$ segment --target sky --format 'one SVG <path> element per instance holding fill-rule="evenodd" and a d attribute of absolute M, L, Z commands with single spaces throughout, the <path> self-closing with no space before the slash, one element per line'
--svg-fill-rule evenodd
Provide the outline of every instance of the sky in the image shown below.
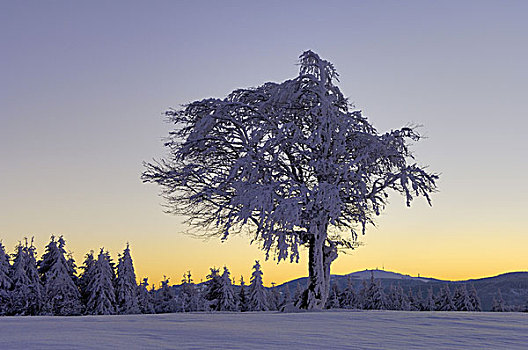
<path fill-rule="evenodd" d="M 52 234 L 63 235 L 79 266 L 88 250 L 108 249 L 115 259 L 129 241 L 138 277 L 158 283 L 165 275 L 178 284 L 184 271 L 190 270 L 196 281 L 204 280 L 209 268 L 228 266 L 233 277 L 249 279 L 254 260 L 261 260 L 266 286 L 307 275 L 306 250 L 298 264 L 265 259 L 264 253 L 245 236 L 233 236 L 223 243 L 215 239 L 203 240 L 189 236 L 183 218 L 164 213 L 158 186 L 141 182 L 142 163 L 165 155 L 162 140 L 172 127 L 161 117 L 164 110 L 207 97 L 223 97 L 236 88 L 253 87 L 269 81 L 280 82 L 297 76 L 297 57 L 309 48 L 333 63 L 340 74 L 340 88 L 380 132 L 410 125 L 421 125 L 419 130 L 426 138 L 413 146 L 418 162 L 441 175 L 431 208 L 420 198 L 408 209 L 402 197 L 391 195 L 389 206 L 360 239 L 363 245 L 348 254 L 343 254 L 332 264 L 332 273 L 343 274 L 376 267 L 401 273 L 457 280 L 490 276 L 509 271 L 528 271 L 528 182 L 526 97 L 528 93 L 528 1 L 257 1 L 89 1 L 0 1 L 0 239 L 10 253 L 21 238 L 34 236 L 39 256 Z"/>

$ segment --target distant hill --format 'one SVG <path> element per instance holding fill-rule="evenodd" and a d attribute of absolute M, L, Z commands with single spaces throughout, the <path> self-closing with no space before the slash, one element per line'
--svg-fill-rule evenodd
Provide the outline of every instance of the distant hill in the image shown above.
<path fill-rule="evenodd" d="M 415 277 L 394 272 L 381 270 L 367 270 L 355 272 L 345 275 L 332 275 L 331 279 L 332 283 L 336 283 L 341 290 L 346 287 L 349 277 L 355 289 L 359 290 L 363 282 L 371 278 L 371 274 L 376 279 L 380 281 L 383 288 L 389 288 L 391 284 L 400 285 L 407 291 L 411 289 L 415 295 L 421 293 L 425 295 L 430 287 L 436 294 L 443 285 L 448 284 L 452 292 L 457 285 L 464 284 L 468 286 L 473 284 L 481 301 L 483 311 L 487 311 L 491 310 L 493 298 L 500 289 L 506 305 L 525 305 L 528 301 L 528 272 L 515 272 L 507 273 L 492 277 L 462 281 L 448 281 L 422 277 Z M 307 282 L 307 277 L 302 277 L 282 284 L 276 287 L 281 291 L 288 286 L 290 292 L 294 292 L 298 283 L 303 288 Z"/>
<path fill-rule="evenodd" d="M 435 281 L 440 281 L 432 278 L 414 277 L 394 272 L 381 270 L 375 269 L 377 270 L 367 270 L 354 272 L 344 276 L 349 277 L 355 279 L 370 279 L 372 274 L 375 279 L 381 279 L 404 280 L 410 280 L 426 282 Z"/>

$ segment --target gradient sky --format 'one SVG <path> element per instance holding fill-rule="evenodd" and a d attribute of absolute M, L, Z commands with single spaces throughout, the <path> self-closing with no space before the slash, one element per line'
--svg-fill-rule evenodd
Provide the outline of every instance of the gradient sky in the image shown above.
<path fill-rule="evenodd" d="M 420 131 L 428 137 L 414 146 L 417 159 L 442 175 L 431 209 L 420 199 L 407 209 L 402 198 L 391 196 L 391 204 L 361 239 L 364 245 L 349 255 L 341 255 L 331 268 L 337 274 L 378 267 L 409 274 L 448 279 L 478 278 L 509 271 L 528 270 L 527 98 L 528 94 L 528 1 L 314 1 L 148 1 L 0 1 L 0 238 L 11 253 L 18 240 L 34 234 L 39 256 L 51 234 L 63 234 L 80 265 L 85 252 L 105 246 L 115 258 L 129 240 L 138 277 L 148 276 L 157 283 L 165 274 L 176 284 L 189 268 L 197 280 L 204 279 L 209 267 L 227 265 L 237 280 L 241 274 L 248 280 L 254 259 L 264 260 L 264 254 L 245 237 L 233 237 L 223 244 L 213 238 L 207 242 L 187 236 L 181 218 L 163 214 L 158 186 L 141 183 L 142 162 L 164 155 L 161 139 L 171 128 L 160 115 L 165 109 L 207 97 L 222 97 L 236 88 L 257 86 L 267 81 L 281 81 L 297 76 L 296 58 L 308 48 L 334 63 L 341 76 L 340 88 L 381 132 L 413 123 L 423 125 Z M 264 283 L 278 283 L 307 274 L 305 253 L 299 264 L 264 262 Z"/>

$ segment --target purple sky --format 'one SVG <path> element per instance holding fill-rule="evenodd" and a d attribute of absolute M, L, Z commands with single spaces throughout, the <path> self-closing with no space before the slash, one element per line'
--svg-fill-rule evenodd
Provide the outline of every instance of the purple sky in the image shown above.
<path fill-rule="evenodd" d="M 163 109 L 207 97 L 223 97 L 235 88 L 259 85 L 267 81 L 282 81 L 297 75 L 296 59 L 306 48 L 333 62 L 341 76 L 341 89 L 381 132 L 411 123 L 424 125 L 420 130 L 429 137 L 415 147 L 418 159 L 442 175 L 432 209 L 418 202 L 409 210 L 397 196 L 379 220 L 379 227 L 368 231 L 362 240 L 367 244 L 352 255 L 340 257 L 333 267 L 336 273 L 383 266 L 402 272 L 448 278 L 468 278 L 515 270 L 528 270 L 525 249 L 528 245 L 527 117 L 528 75 L 528 1 L 296 1 L 238 2 L 166 1 L 140 2 L 4 1 L 0 2 L 0 161 L 0 237 L 10 251 L 21 237 L 35 235 L 40 254 L 51 233 L 64 234 L 78 261 L 88 250 L 106 246 L 115 257 L 129 240 L 139 273 L 158 281 L 164 273 L 177 282 L 185 270 L 192 269 L 200 280 L 209 266 L 229 265 L 236 275 L 248 275 L 254 259 L 263 259 L 263 254 L 243 237 L 224 244 L 214 241 L 204 242 L 187 237 L 179 219 L 163 214 L 157 187 L 140 183 L 141 162 L 164 154 L 160 140 L 170 129 L 160 116 Z M 292 278 L 307 273 L 304 261 L 297 265 L 265 263 L 266 283 Z"/>

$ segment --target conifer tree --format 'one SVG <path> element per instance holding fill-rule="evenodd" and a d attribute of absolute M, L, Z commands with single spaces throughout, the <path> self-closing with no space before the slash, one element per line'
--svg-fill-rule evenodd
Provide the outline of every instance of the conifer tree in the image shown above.
<path fill-rule="evenodd" d="M 422 293 L 422 292 L 421 288 L 419 288 L 417 293 L 415 296 L 414 294 L 411 288 L 412 287 L 409 287 L 408 296 L 409 303 L 411 312 L 412 311 L 421 311 Z"/>
<path fill-rule="evenodd" d="M 65 257 L 68 273 L 73 282 L 78 286 L 77 266 L 75 260 L 71 251 L 66 252 L 65 247 L 65 241 L 62 235 L 58 238 L 57 242 L 59 250 L 60 253 Z"/>
<path fill-rule="evenodd" d="M 10 309 L 12 281 L 10 276 L 10 272 L 11 268 L 9 255 L 5 251 L 5 249 L 1 241 L 0 243 L 0 316 L 8 314 Z"/>
<path fill-rule="evenodd" d="M 68 272 L 73 282 L 78 286 L 79 284 L 79 278 L 77 275 L 77 266 L 75 260 L 71 251 L 68 251 L 67 255 L 66 256 L 66 260 Z"/>
<path fill-rule="evenodd" d="M 474 285 L 475 284 L 471 284 L 468 292 L 470 301 L 472 306 L 472 311 L 476 311 L 478 312 L 482 311 L 480 299 L 478 296 L 476 289 Z"/>
<path fill-rule="evenodd" d="M 12 275 L 13 288 L 12 295 L 12 309 L 11 313 L 18 315 L 40 315 L 43 305 L 43 289 L 38 274 L 35 256 L 35 249 L 32 238 L 30 245 L 25 238 L 25 246 L 19 243 L 16 249 L 13 260 Z"/>
<path fill-rule="evenodd" d="M 347 278 L 347 285 L 343 291 L 342 292 L 340 298 L 340 304 L 342 308 L 349 309 L 353 309 L 358 308 L 360 307 L 358 297 L 353 286 L 351 277 L 349 275 Z"/>
<path fill-rule="evenodd" d="M 386 297 L 386 308 L 389 310 L 401 310 L 400 298 L 398 294 L 400 292 L 399 291 L 392 283 L 389 288 L 389 291 Z"/>
<path fill-rule="evenodd" d="M 364 298 L 363 308 L 367 310 L 382 310 L 386 309 L 386 301 L 385 295 L 379 281 L 375 280 L 373 274 L 371 274 L 371 279 L 365 294 L 365 300 Z"/>
<path fill-rule="evenodd" d="M 339 297 L 341 293 L 336 283 L 332 282 L 330 286 L 329 296 L 327 300 L 327 302 L 325 306 L 327 309 L 336 309 L 341 308 Z"/>
<path fill-rule="evenodd" d="M 299 282 L 297 282 L 295 292 L 294 290 L 293 301 L 294 305 L 298 306 L 301 302 L 301 298 L 302 296 L 303 290 L 301 287 Z"/>
<path fill-rule="evenodd" d="M 217 311 L 238 311 L 238 301 L 234 292 L 233 289 L 229 271 L 224 265 L 224 270 L 221 276 L 220 281 L 219 297 L 218 298 Z"/>
<path fill-rule="evenodd" d="M 428 290 L 427 295 L 424 299 L 422 303 L 422 311 L 435 311 L 436 309 L 436 305 L 432 287 L 431 286 Z"/>
<path fill-rule="evenodd" d="M 116 290 L 116 297 L 117 309 L 120 314 L 136 314 L 140 312 L 138 304 L 138 289 L 136 281 L 136 277 L 128 243 L 126 247 L 119 259 L 117 267 Z"/>
<path fill-rule="evenodd" d="M 152 298 L 152 294 L 147 289 L 149 285 L 148 278 L 143 278 L 138 288 L 138 303 L 141 313 L 146 314 L 151 314 L 155 313 L 154 306 Z"/>
<path fill-rule="evenodd" d="M 281 308 L 288 304 L 292 303 L 292 296 L 288 285 L 286 284 L 283 289 L 283 294 L 281 304 L 280 306 Z"/>
<path fill-rule="evenodd" d="M 169 284 L 169 280 L 165 275 L 164 278 L 161 282 L 161 286 L 154 294 L 154 306 L 156 313 L 173 313 L 181 310 L 178 300 L 173 290 Z"/>
<path fill-rule="evenodd" d="M 26 268 L 28 257 L 21 242 L 15 247 L 15 252 L 13 255 L 12 278 L 13 291 L 12 292 L 12 298 L 11 313 L 15 315 L 26 315 L 28 310 L 30 289 L 30 282 L 26 272 Z"/>
<path fill-rule="evenodd" d="M 267 296 L 268 302 L 267 304 L 269 308 L 269 310 L 278 310 L 280 306 L 281 302 L 281 295 L 274 283 L 272 281 L 272 285 L 271 289 L 267 290 Z"/>
<path fill-rule="evenodd" d="M 102 247 L 97 259 L 94 264 L 92 275 L 87 288 L 89 295 L 87 303 L 87 313 L 95 315 L 107 315 L 116 313 L 115 304 L 115 290 L 113 280 L 114 273 L 110 264 L 109 257 L 109 253 L 105 252 Z"/>
<path fill-rule="evenodd" d="M 82 266 L 80 268 L 82 271 L 77 283 L 79 287 L 81 298 L 82 303 L 85 307 L 87 305 L 90 294 L 89 289 L 88 291 L 88 286 L 93 277 L 95 269 L 95 264 L 96 260 L 95 260 L 93 255 L 94 253 L 92 249 L 90 252 L 85 255 L 85 259 Z"/>
<path fill-rule="evenodd" d="M 40 273 L 42 283 L 45 284 L 46 282 L 46 274 L 51 268 L 59 258 L 59 252 L 56 241 L 54 235 L 52 235 L 48 244 L 45 248 L 45 251 L 41 258 L 37 263 L 38 269 L 39 275 Z"/>
<path fill-rule="evenodd" d="M 252 311 L 268 311 L 269 307 L 267 301 L 267 294 L 266 290 L 263 285 L 262 277 L 263 273 L 261 270 L 260 264 L 258 260 L 256 260 L 255 263 L 250 281 L 249 292 L 249 309 Z"/>
<path fill-rule="evenodd" d="M 454 311 L 455 309 L 452 298 L 450 290 L 448 285 L 447 284 L 441 288 L 437 297 L 435 301 L 436 306 L 435 310 L 440 311 Z"/>
<path fill-rule="evenodd" d="M 498 289 L 497 294 L 497 295 L 493 297 L 493 302 L 491 311 L 494 312 L 504 312 L 507 310 L 506 309 L 503 297 L 500 289 Z"/>
<path fill-rule="evenodd" d="M 358 294 L 358 308 L 361 309 L 365 309 L 365 307 L 366 299 L 369 287 L 369 284 L 366 279 L 363 279 L 362 282 L 361 287 Z"/>
<path fill-rule="evenodd" d="M 240 280 L 240 288 L 239 295 L 238 300 L 239 298 L 239 303 L 240 311 L 244 312 L 249 310 L 248 309 L 248 298 L 246 293 L 246 289 L 245 282 L 242 275 L 241 275 Z"/>
<path fill-rule="evenodd" d="M 219 269 L 215 268 L 210 268 L 210 273 L 205 277 L 207 278 L 206 287 L 204 291 L 204 298 L 208 301 L 208 305 L 210 310 L 217 310 L 218 308 L 220 290 L 221 284 L 219 272 Z"/>
<path fill-rule="evenodd" d="M 461 285 L 456 287 L 453 296 L 453 303 L 456 311 L 474 311 L 473 308 L 472 302 L 466 287 L 465 285 Z"/>
<path fill-rule="evenodd" d="M 399 310 L 406 311 L 410 311 L 411 309 L 411 304 L 409 299 L 407 295 L 405 294 L 403 289 L 401 285 L 399 283 L 397 287 L 396 287 L 398 291 L 398 294 L 397 294 L 399 298 L 398 303 L 400 306 Z"/>
<path fill-rule="evenodd" d="M 54 315 L 77 315 L 81 313 L 82 308 L 79 291 L 72 278 L 71 271 L 65 256 L 64 241 L 60 236 L 60 241 L 56 243 L 54 235 L 52 236 L 42 260 L 39 262 L 41 277 L 44 285 L 45 297 L 45 312 Z"/>
<path fill-rule="evenodd" d="M 203 302 L 202 302 L 198 291 L 193 281 L 190 270 L 183 276 L 180 295 L 181 307 L 183 312 L 201 311 L 202 307 Z"/>

